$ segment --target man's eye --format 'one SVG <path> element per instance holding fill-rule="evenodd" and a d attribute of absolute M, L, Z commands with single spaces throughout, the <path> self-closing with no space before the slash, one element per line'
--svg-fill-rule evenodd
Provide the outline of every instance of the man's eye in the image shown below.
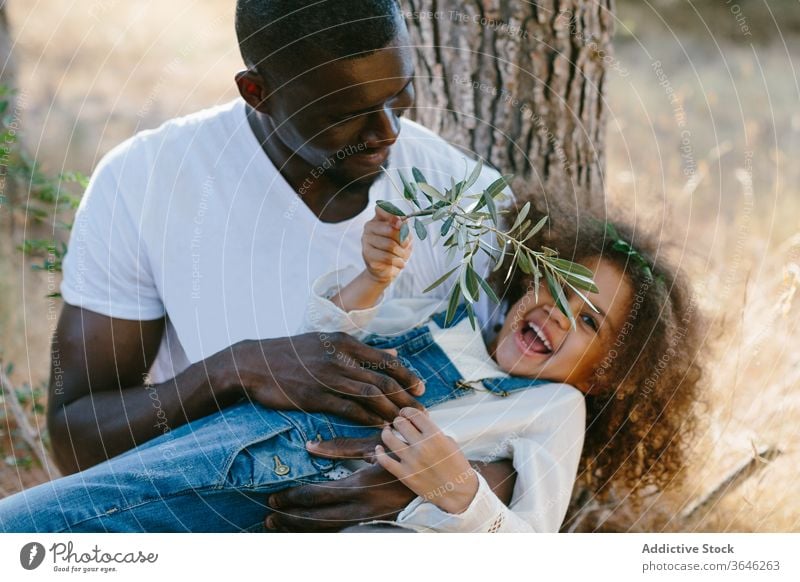
<path fill-rule="evenodd" d="M 585 324 L 589 326 L 592 330 L 597 331 L 599 327 L 595 319 L 591 315 L 587 314 L 581 314 L 581 318 Z"/>

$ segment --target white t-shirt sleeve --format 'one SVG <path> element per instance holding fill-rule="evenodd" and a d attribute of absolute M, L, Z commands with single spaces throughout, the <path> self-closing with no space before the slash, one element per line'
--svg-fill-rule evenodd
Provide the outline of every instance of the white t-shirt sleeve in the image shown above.
<path fill-rule="evenodd" d="M 106 157 L 97 167 L 77 211 L 63 265 L 62 297 L 69 304 L 111 317 L 132 320 L 152 320 L 165 316 L 165 308 L 151 271 L 146 249 L 140 234 L 140 217 L 132 216 L 124 199 L 124 184 L 119 184 L 117 167 L 124 163 L 125 143 Z"/>

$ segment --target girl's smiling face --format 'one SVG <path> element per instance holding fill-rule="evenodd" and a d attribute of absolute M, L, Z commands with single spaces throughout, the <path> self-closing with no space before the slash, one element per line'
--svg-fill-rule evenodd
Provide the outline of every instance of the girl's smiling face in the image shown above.
<path fill-rule="evenodd" d="M 595 312 L 576 294 L 568 293 L 569 304 L 577 325 L 572 328 L 568 319 L 557 307 L 545 285 L 540 286 L 537 302 L 533 288 L 511 307 L 494 344 L 493 357 L 501 368 L 512 375 L 544 379 L 571 384 L 583 392 L 588 392 L 592 375 L 596 367 L 606 355 L 625 322 L 631 306 L 633 295 L 630 284 L 620 269 L 612 262 L 596 258 L 580 262 L 593 271 L 599 293 L 586 293 L 587 297 L 600 312 Z"/>

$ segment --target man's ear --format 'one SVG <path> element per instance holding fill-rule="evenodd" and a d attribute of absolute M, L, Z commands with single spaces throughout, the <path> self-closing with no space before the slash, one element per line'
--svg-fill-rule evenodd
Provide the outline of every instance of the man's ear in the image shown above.
<path fill-rule="evenodd" d="M 235 80 L 237 86 L 240 94 L 247 104 L 257 111 L 268 114 L 268 101 L 267 97 L 269 93 L 268 89 L 262 77 L 252 70 L 248 69 L 236 73 Z"/>

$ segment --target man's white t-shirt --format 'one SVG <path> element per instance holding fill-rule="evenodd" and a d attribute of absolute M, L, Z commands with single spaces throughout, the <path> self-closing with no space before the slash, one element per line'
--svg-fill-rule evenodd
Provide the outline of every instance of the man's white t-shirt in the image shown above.
<path fill-rule="evenodd" d="M 152 320 L 167 315 L 167 329 L 150 377 L 156 383 L 170 378 L 189 366 L 243 339 L 264 339 L 294 335 L 301 324 L 312 283 L 323 273 L 353 265 L 362 268 L 361 236 L 364 223 L 373 217 L 375 200 L 385 199 L 410 208 L 385 175 L 370 188 L 370 202 L 359 215 L 338 223 L 323 223 L 313 214 L 264 153 L 247 123 L 245 101 L 239 100 L 171 121 L 154 130 L 142 132 L 113 149 L 99 164 L 78 209 L 65 261 L 61 292 L 65 302 L 109 317 L 133 320 Z M 396 169 L 402 169 L 409 176 L 412 165 L 420 169 L 434 186 L 449 187 L 451 175 L 459 179 L 476 163 L 430 131 L 411 121 L 402 119 L 400 136 L 391 150 L 391 175 L 397 184 Z M 397 291 L 409 296 L 418 295 L 456 262 L 448 261 L 433 226 L 426 241 L 415 240 L 412 258 L 403 273 L 404 286 Z M 472 190 L 478 192 L 500 176 L 486 167 Z M 483 322 L 490 320 L 490 304 L 479 305 L 478 316 Z M 449 287 L 445 285 L 432 292 L 443 299 Z"/>

